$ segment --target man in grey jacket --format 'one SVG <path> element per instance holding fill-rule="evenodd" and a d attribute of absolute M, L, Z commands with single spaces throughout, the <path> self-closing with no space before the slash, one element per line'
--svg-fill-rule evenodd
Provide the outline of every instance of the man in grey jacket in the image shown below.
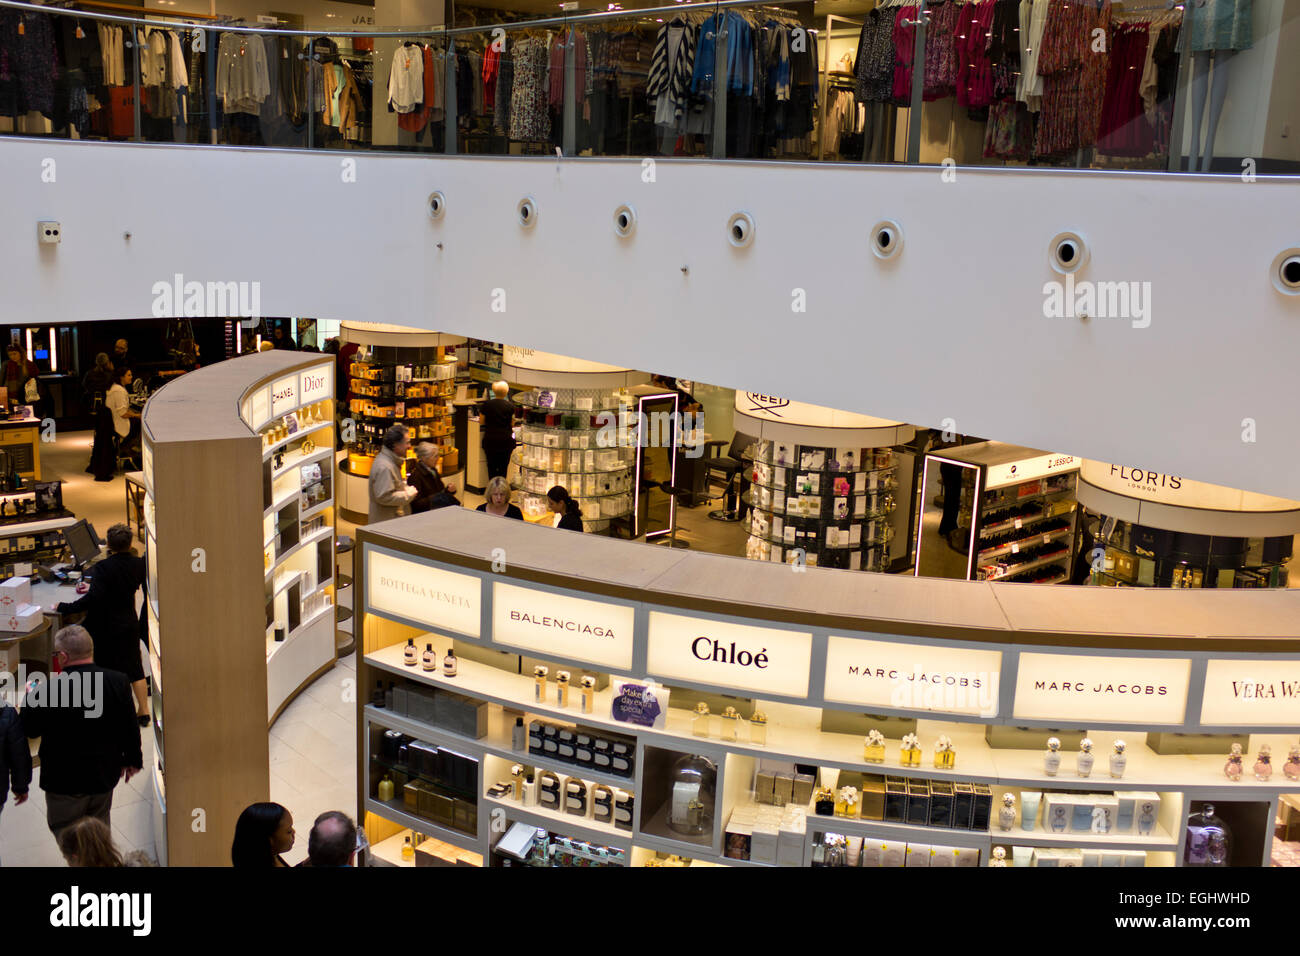
<path fill-rule="evenodd" d="M 372 464 L 368 480 L 369 498 L 369 523 L 375 523 L 409 513 L 409 503 L 418 490 L 408 485 L 403 475 L 403 464 L 410 445 L 408 429 L 397 423 L 386 430 L 382 440 L 382 448 Z"/>

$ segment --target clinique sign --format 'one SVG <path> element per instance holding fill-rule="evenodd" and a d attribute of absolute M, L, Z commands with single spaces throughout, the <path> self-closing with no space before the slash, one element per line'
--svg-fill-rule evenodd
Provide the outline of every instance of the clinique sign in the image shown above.
<path fill-rule="evenodd" d="M 702 684 L 802 698 L 807 695 L 811 656 L 811 633 L 774 629 L 653 611 L 649 615 L 647 669 L 656 676 Z"/>

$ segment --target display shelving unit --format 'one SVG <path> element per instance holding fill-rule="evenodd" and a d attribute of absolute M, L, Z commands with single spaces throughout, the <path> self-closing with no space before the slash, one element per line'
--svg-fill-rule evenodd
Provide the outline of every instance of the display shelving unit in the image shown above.
<path fill-rule="evenodd" d="M 268 727 L 288 703 L 335 662 L 333 363 L 319 356 L 280 350 L 231 360 L 181 376 L 155 393 L 144 409 L 142 450 L 149 648 L 153 693 L 155 846 L 160 862 L 173 865 L 226 865 L 237 816 L 249 803 L 269 799 Z"/>
<path fill-rule="evenodd" d="M 1300 792 L 1280 771 L 1268 781 L 1225 779 L 1223 754 L 1175 754 L 1152 733 L 1236 733 L 1249 745 L 1247 763 L 1263 742 L 1284 755 L 1300 725 L 1300 716 L 1271 709 L 1228 720 L 1222 667 L 1258 668 L 1263 657 L 1300 663 L 1300 634 L 1294 616 L 1300 596 L 1284 592 L 1204 592 L 1154 607 L 1127 599 L 1129 592 L 1075 589 L 1067 608 L 1043 603 L 1040 589 L 880 575 L 868 596 L 840 586 L 842 572 L 819 568 L 797 575 L 720 556 L 642 549 L 629 542 L 575 537 L 573 548 L 524 523 L 491 527 L 492 541 L 513 557 L 507 568 L 494 573 L 481 545 L 490 517 L 447 509 L 360 530 L 358 675 L 361 689 L 380 687 L 379 702 L 359 701 L 359 808 L 373 845 L 410 827 L 491 861 L 497 843 L 513 822 L 620 851 L 627 866 L 664 854 L 720 865 L 766 865 L 727 856 L 732 815 L 753 803 L 757 771 L 815 765 L 825 783 L 848 773 L 898 778 L 928 801 L 934 784 L 983 786 L 992 793 L 991 825 L 977 830 L 890 820 L 818 816 L 810 803 L 782 853 L 787 865 L 813 865 L 828 834 L 860 837 L 928 853 L 975 849 L 983 866 L 995 846 L 1075 848 L 1107 854 L 1106 866 L 1141 851 L 1143 866 L 1182 866 L 1188 807 L 1205 800 L 1250 810 L 1240 865 L 1267 865 L 1279 795 Z M 473 832 L 459 831 L 376 800 L 375 742 L 390 731 L 474 761 L 476 825 Z M 1080 794 L 1157 794 L 1157 819 L 1147 828 L 1089 832 L 997 827 L 997 811 L 1003 791 Z M 613 705 L 620 679 L 739 696 L 767 713 L 766 740 L 756 744 L 744 719 L 735 740 L 722 740 L 716 714 L 707 738 L 695 735 L 694 712 L 669 700 L 663 726 L 640 726 L 615 718 Z M 559 812 L 492 791 L 516 765 L 618 788 L 633 798 L 625 828 L 586 814 Z M 577 736 L 622 735 L 635 741 L 629 777 L 512 742 L 515 717 L 569 728 Z M 664 826 L 671 785 L 665 768 L 677 754 L 706 756 L 718 769 L 713 822 L 700 837 L 683 836 Z M 1043 655 L 1057 672 L 1105 665 L 1112 654 L 1124 660 L 1129 683 L 1166 681 L 1172 709 L 1142 695 L 1054 693 L 1035 686 Z M 890 729 L 882 762 L 867 762 L 861 733 L 822 729 L 829 711 L 912 719 L 924 753 L 920 766 L 903 765 L 899 735 Z M 982 676 L 987 698 L 900 696 L 889 680 L 863 678 L 861 663 L 921 669 L 944 685 L 947 676 Z M 612 680 L 584 713 L 575 688 L 562 706 L 551 681 L 539 702 L 532 670 L 539 657 L 551 670 L 587 668 Z M 1096 744 L 1096 768 L 1088 778 L 1076 776 L 1071 752 L 1055 777 L 1044 770 L 1043 743 L 1059 727 L 1086 730 Z M 762 647 L 771 658 L 765 674 L 698 652 L 699 639 Z M 460 658 L 454 677 L 403 662 L 407 639 Z M 1112 739 L 1128 743 L 1128 764 L 1118 780 L 1106 771 Z M 933 766 L 934 740 L 949 735 L 957 756 L 950 770 Z M 1005 748 L 997 733 L 1029 727 L 1021 742 Z M 575 624 L 576 631 L 527 622 L 542 616 Z M 438 607 L 409 596 L 414 584 L 437 596 Z M 476 725 L 447 715 L 468 707 L 479 716 Z M 429 711 L 412 715 L 420 695 L 433 695 Z M 1259 640 L 1239 639 L 1245 615 Z"/>

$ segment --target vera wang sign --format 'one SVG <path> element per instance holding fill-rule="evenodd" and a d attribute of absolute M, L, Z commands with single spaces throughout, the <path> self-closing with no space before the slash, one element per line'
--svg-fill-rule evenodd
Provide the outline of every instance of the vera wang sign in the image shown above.
<path fill-rule="evenodd" d="M 478 578 L 433 567 L 374 550 L 366 550 L 366 601 L 370 611 L 400 617 L 438 630 L 479 637 L 481 629 L 481 585 Z"/>

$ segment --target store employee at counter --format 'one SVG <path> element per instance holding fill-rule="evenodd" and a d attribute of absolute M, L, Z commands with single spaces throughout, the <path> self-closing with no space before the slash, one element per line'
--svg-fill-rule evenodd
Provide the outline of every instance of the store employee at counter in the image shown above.
<path fill-rule="evenodd" d="M 508 399 L 509 387 L 506 381 L 498 381 L 492 385 L 493 397 L 481 403 L 478 410 L 482 427 L 482 445 L 486 458 L 489 478 L 506 477 L 511 453 L 514 448 L 513 425 L 517 407 Z"/>

